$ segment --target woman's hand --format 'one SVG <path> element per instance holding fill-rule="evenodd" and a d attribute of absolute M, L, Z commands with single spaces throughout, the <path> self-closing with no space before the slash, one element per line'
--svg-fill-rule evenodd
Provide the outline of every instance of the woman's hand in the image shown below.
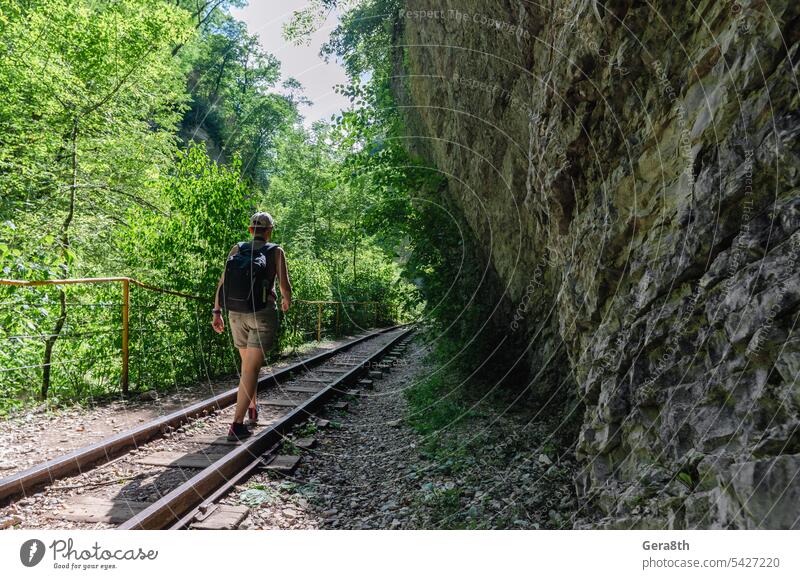
<path fill-rule="evenodd" d="M 282 296 L 281 303 L 281 308 L 283 312 L 287 312 L 289 309 L 291 305 L 291 299 L 290 297 Z"/>
<path fill-rule="evenodd" d="M 211 324 L 213 329 L 218 333 L 223 333 L 225 326 L 224 320 L 220 312 L 214 312 L 212 322 Z"/>

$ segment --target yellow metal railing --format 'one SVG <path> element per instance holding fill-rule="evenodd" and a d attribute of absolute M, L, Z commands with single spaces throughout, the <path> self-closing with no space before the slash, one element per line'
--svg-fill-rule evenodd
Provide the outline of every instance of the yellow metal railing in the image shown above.
<path fill-rule="evenodd" d="M 0 279 L 0 285 L 11 286 L 56 286 L 65 285 L 117 283 L 121 284 L 122 294 L 121 313 L 122 317 L 121 340 L 121 373 L 120 377 L 121 387 L 124 394 L 128 393 L 129 379 L 130 301 L 130 286 L 134 285 L 150 291 L 181 297 L 192 300 L 211 303 L 214 299 L 206 297 L 202 297 L 178 291 L 170 290 L 151 285 L 129 277 L 101 277 L 99 278 L 84 278 L 30 281 L 22 280 Z M 293 303 L 300 303 L 317 306 L 316 325 L 316 338 L 318 342 L 322 339 L 323 316 L 323 306 L 336 304 L 335 325 L 336 335 L 340 335 L 341 313 L 342 306 L 374 306 L 374 325 L 378 324 L 382 302 L 376 301 L 346 301 L 324 300 L 293 300 Z"/>
<path fill-rule="evenodd" d="M 131 284 L 153 291 L 200 301 L 205 301 L 203 298 L 182 292 L 160 288 L 128 277 L 105 277 L 101 278 L 83 278 L 52 280 L 37 280 L 33 281 L 0 279 L 0 285 L 15 286 L 48 286 L 107 283 L 120 283 L 122 287 L 122 303 L 121 307 L 122 313 L 121 348 L 121 386 L 123 393 L 127 393 L 129 384 L 129 342 L 130 288 Z"/>
<path fill-rule="evenodd" d="M 303 303 L 313 305 L 317 305 L 317 317 L 316 321 L 317 335 L 317 341 L 321 340 L 323 312 L 323 305 L 336 305 L 336 314 L 335 318 L 336 334 L 340 334 L 340 310 L 342 305 L 373 305 L 375 308 L 374 318 L 377 325 L 379 313 L 378 309 L 382 304 L 382 302 L 374 301 L 346 301 L 324 300 L 293 300 L 294 303 Z"/>

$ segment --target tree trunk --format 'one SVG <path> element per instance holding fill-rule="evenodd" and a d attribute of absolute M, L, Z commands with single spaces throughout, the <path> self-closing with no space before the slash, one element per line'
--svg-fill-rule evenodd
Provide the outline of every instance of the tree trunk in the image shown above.
<path fill-rule="evenodd" d="M 48 337 L 45 343 L 41 391 L 41 399 L 46 401 L 48 394 L 51 381 L 51 365 L 53 348 L 65 322 L 67 313 L 66 306 L 66 294 L 64 290 L 59 289 L 60 313 L 52 332 Z"/>
<path fill-rule="evenodd" d="M 68 210 L 60 232 L 59 240 L 65 267 L 62 270 L 61 277 L 65 279 L 68 275 L 69 228 L 74 216 L 77 185 L 78 164 L 77 156 L 78 119 L 75 116 L 70 137 L 71 153 L 70 157 L 71 169 Z M 62 287 L 59 291 L 60 314 L 52 331 L 45 343 L 42 378 L 41 393 L 42 400 L 46 399 L 50 388 L 51 382 L 52 351 L 65 323 L 67 315 L 66 292 Z"/>

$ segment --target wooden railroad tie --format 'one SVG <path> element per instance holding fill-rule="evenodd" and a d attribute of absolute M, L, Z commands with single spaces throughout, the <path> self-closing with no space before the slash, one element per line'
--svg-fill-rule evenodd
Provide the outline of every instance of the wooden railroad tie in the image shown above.
<path fill-rule="evenodd" d="M 227 453 L 216 451 L 212 453 L 200 452 L 191 453 L 168 451 L 160 451 L 147 456 L 144 456 L 134 461 L 139 464 L 175 468 L 197 468 L 204 469 L 211 465 L 224 456 Z"/>
<path fill-rule="evenodd" d="M 205 530 L 232 530 L 237 528 L 246 517 L 249 512 L 249 507 L 242 505 L 236 505 L 215 504 L 209 506 L 205 513 L 200 514 L 190 525 L 190 529 Z"/>
<path fill-rule="evenodd" d="M 294 441 L 293 440 L 293 444 L 297 447 L 305 450 L 310 449 L 315 447 L 317 443 L 316 439 L 312 437 L 307 437 L 305 438 L 301 438 Z"/>
<path fill-rule="evenodd" d="M 368 389 L 372 389 L 374 388 L 374 384 L 373 380 L 364 378 L 358 381 L 357 385 L 363 388 Z"/>
<path fill-rule="evenodd" d="M 86 496 L 75 496 L 70 499 L 70 503 L 61 510 L 54 511 L 46 515 L 47 518 L 66 520 L 70 521 L 115 524 L 121 523 L 131 518 L 149 506 L 150 502 L 135 502 L 122 499 L 112 500 L 102 498 Z"/>
<path fill-rule="evenodd" d="M 231 441 L 227 439 L 227 436 L 201 436 L 188 438 L 182 442 L 198 444 L 203 444 L 221 446 L 236 446 L 241 444 L 241 441 Z"/>
<path fill-rule="evenodd" d="M 310 386 L 288 386 L 284 388 L 285 391 L 295 393 L 311 393 L 311 394 L 319 392 L 323 389 L 322 388 Z"/>
<path fill-rule="evenodd" d="M 260 403 L 265 406 L 288 407 L 295 407 L 301 404 L 301 401 L 288 399 L 268 399 Z"/>
<path fill-rule="evenodd" d="M 376 379 L 381 379 L 383 376 L 383 372 L 379 370 L 372 370 L 368 372 L 369 378 Z"/>
<path fill-rule="evenodd" d="M 301 457 L 292 455 L 274 455 L 265 459 L 265 463 L 262 469 L 278 472 L 282 474 L 291 474 L 299 464 Z"/>

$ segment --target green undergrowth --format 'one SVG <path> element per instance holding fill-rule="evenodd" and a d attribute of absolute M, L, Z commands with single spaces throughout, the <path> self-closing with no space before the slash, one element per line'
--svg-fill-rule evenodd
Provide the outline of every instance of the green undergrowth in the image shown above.
<path fill-rule="evenodd" d="M 407 404 L 405 422 L 421 435 L 415 478 L 420 481 L 420 487 L 411 500 L 422 517 L 421 527 L 442 529 L 569 528 L 577 506 L 574 492 L 573 425 L 566 405 L 545 413 L 521 372 L 499 383 L 497 368 L 504 367 L 502 360 L 490 361 L 481 372 L 474 362 L 482 359 L 473 352 L 462 356 L 459 341 L 442 342 L 422 360 L 426 378 L 410 387 L 405 393 Z"/>
<path fill-rule="evenodd" d="M 453 427 L 476 415 L 477 410 L 473 408 L 476 395 L 480 389 L 469 377 L 471 373 L 467 360 L 475 358 L 462 351 L 460 339 L 441 339 L 423 358 L 422 362 L 429 370 L 420 374 L 426 377 L 405 390 L 407 405 L 406 422 L 422 435 L 431 435 Z M 423 342 L 427 340 L 424 331 L 417 340 Z"/>
<path fill-rule="evenodd" d="M 452 375 L 444 374 L 436 374 L 408 391 L 406 395 L 409 405 L 407 421 L 419 434 L 431 434 L 458 423 L 469 413 L 457 380 Z"/>

